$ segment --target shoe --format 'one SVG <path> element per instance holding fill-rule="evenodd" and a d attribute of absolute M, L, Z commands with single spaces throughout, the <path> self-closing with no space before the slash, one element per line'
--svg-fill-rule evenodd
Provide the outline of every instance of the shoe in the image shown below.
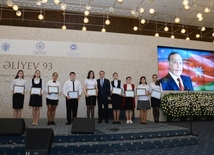
<path fill-rule="evenodd" d="M 144 122 L 140 122 L 140 124 L 144 124 Z"/>
<path fill-rule="evenodd" d="M 117 124 L 121 124 L 120 120 L 119 122 L 118 120 Z"/>
<path fill-rule="evenodd" d="M 112 124 L 116 124 L 118 122 L 114 121 L 113 120 Z"/>
<path fill-rule="evenodd" d="M 143 122 L 143 124 L 148 124 L 145 122 Z"/>
<path fill-rule="evenodd" d="M 51 125 L 51 122 L 48 122 L 47 125 Z"/>
<path fill-rule="evenodd" d="M 128 120 L 127 119 L 126 124 L 129 124 L 131 122 Z"/>
<path fill-rule="evenodd" d="M 52 125 L 56 125 L 56 124 L 53 120 L 51 123 Z"/>
<path fill-rule="evenodd" d="M 131 120 L 129 120 L 129 123 L 132 124 L 134 122 Z"/>
<path fill-rule="evenodd" d="M 107 119 L 105 122 L 105 123 L 109 123 Z"/>
<path fill-rule="evenodd" d="M 37 126 L 38 124 L 39 123 L 35 123 L 34 126 Z"/>
<path fill-rule="evenodd" d="M 103 122 L 102 121 L 98 121 L 99 124 Z"/>
<path fill-rule="evenodd" d="M 72 122 L 68 122 L 64 125 L 70 125 L 71 123 Z"/>
<path fill-rule="evenodd" d="M 32 126 L 35 126 L 35 123 L 32 123 Z"/>

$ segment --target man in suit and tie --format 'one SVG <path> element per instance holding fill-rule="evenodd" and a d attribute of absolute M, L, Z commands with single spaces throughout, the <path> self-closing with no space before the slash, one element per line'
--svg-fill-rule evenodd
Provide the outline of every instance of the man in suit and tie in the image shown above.
<path fill-rule="evenodd" d="M 183 67 L 183 60 L 181 56 L 178 52 L 173 52 L 169 54 L 168 59 L 168 63 L 169 71 L 167 75 L 161 79 L 160 80 L 160 81 L 162 85 L 163 90 L 193 90 L 192 81 L 189 76 L 182 75 Z"/>
<path fill-rule="evenodd" d="M 105 78 L 105 73 L 104 71 L 100 71 L 99 73 L 100 79 L 97 80 L 98 96 L 97 95 L 98 103 L 98 115 L 99 119 L 98 123 L 102 123 L 102 120 L 105 119 L 105 122 L 108 123 L 108 100 L 110 97 L 110 84 L 109 80 Z M 104 110 L 102 110 L 102 105 L 104 106 Z"/>

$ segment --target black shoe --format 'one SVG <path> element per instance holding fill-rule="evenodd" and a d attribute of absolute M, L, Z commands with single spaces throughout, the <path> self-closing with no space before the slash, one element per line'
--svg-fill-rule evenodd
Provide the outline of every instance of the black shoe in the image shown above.
<path fill-rule="evenodd" d="M 71 123 L 72 122 L 68 122 L 64 125 L 70 125 Z"/>
<path fill-rule="evenodd" d="M 56 125 L 56 124 L 53 120 L 51 123 L 52 125 Z"/>
<path fill-rule="evenodd" d="M 51 122 L 48 122 L 47 125 L 51 125 Z"/>
<path fill-rule="evenodd" d="M 105 122 L 105 123 L 109 123 L 107 119 Z"/>
<path fill-rule="evenodd" d="M 102 121 L 98 121 L 99 124 L 103 122 Z"/>
<path fill-rule="evenodd" d="M 118 122 L 114 121 L 113 120 L 112 124 L 116 124 Z"/>
<path fill-rule="evenodd" d="M 117 124 L 121 124 L 120 120 L 119 122 L 118 120 Z"/>

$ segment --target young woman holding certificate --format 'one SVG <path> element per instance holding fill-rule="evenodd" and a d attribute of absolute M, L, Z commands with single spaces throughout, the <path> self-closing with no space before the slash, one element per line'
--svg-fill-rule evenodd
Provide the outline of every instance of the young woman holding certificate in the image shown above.
<path fill-rule="evenodd" d="M 87 116 L 89 119 L 91 114 L 91 118 L 94 118 L 94 108 L 96 104 L 96 98 L 98 90 L 97 87 L 97 79 L 96 81 L 94 73 L 91 69 L 88 73 L 87 78 L 84 83 L 84 90 L 86 103 L 87 109 Z"/>
<path fill-rule="evenodd" d="M 33 107 L 32 108 L 32 111 L 33 121 L 32 125 L 38 125 L 38 123 L 40 112 L 40 107 L 42 107 L 42 96 L 44 89 L 44 82 L 41 78 L 40 75 L 40 71 L 38 70 L 36 70 L 30 84 L 30 99 L 29 106 Z"/>
<path fill-rule="evenodd" d="M 122 99 L 123 85 L 121 80 L 118 80 L 118 74 L 115 72 L 113 75 L 113 79 L 115 80 L 111 81 L 111 93 L 112 93 L 111 97 L 111 101 L 113 109 L 113 115 L 114 119 L 113 124 L 121 124 L 119 120 L 120 112 L 120 111 L 122 107 Z"/>
<path fill-rule="evenodd" d="M 56 125 L 54 121 L 55 117 L 56 106 L 58 105 L 60 90 L 61 92 L 61 86 L 59 82 L 57 81 L 58 75 L 58 73 L 54 72 L 52 75 L 52 80 L 49 80 L 46 85 L 46 97 L 47 111 L 47 115 L 48 121 L 47 125 Z"/>
<path fill-rule="evenodd" d="M 155 74 L 153 74 L 152 78 L 153 82 L 150 84 L 151 94 L 151 105 L 153 109 L 153 112 L 154 122 L 157 123 L 159 122 L 159 111 L 161 100 L 160 98 L 162 90 L 162 86 L 158 79 L 158 76 Z"/>
<path fill-rule="evenodd" d="M 25 79 L 24 81 L 24 74 L 23 70 L 19 70 L 16 75 L 14 80 L 13 81 L 11 85 L 11 88 L 13 95 L 12 99 L 13 103 L 14 114 L 14 118 L 21 118 L 21 109 L 23 109 L 24 98 L 24 94 L 25 94 L 27 87 L 27 83 Z"/>
<path fill-rule="evenodd" d="M 126 119 L 126 121 L 127 119 L 126 124 L 131 124 L 133 123 L 132 119 L 133 113 L 133 111 L 135 107 L 135 100 L 134 95 L 135 85 L 133 84 L 131 84 L 131 77 L 127 77 L 126 80 L 126 84 L 124 84 L 124 96 L 122 104 L 122 107 L 125 111 Z"/>
<path fill-rule="evenodd" d="M 140 116 L 141 124 L 146 124 L 147 114 L 147 110 L 151 108 L 149 100 L 150 91 L 150 87 L 147 84 L 145 75 L 144 77 L 143 75 L 140 79 L 140 81 L 136 91 L 137 91 L 138 100 L 137 109 L 138 110 L 140 110 Z"/>

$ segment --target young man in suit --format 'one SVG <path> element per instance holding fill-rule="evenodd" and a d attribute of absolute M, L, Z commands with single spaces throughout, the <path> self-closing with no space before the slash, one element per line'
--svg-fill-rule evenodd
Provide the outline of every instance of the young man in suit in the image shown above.
<path fill-rule="evenodd" d="M 102 123 L 102 120 L 105 119 L 105 122 L 108 123 L 109 123 L 108 120 L 108 99 L 110 99 L 110 84 L 109 80 L 105 78 L 105 73 L 104 71 L 100 71 L 99 73 L 100 79 L 97 80 L 98 96 L 97 95 L 98 105 L 98 115 L 99 119 L 98 123 Z M 104 110 L 102 110 L 102 105 L 104 105 Z"/>
<path fill-rule="evenodd" d="M 180 91 L 187 90 L 193 90 L 192 81 L 189 76 L 182 75 L 183 67 L 183 60 L 181 56 L 178 52 L 171 52 L 168 57 L 168 61 L 169 71 L 167 75 L 161 79 L 160 80 L 160 81 L 162 85 L 163 90 L 182 90 Z"/>

